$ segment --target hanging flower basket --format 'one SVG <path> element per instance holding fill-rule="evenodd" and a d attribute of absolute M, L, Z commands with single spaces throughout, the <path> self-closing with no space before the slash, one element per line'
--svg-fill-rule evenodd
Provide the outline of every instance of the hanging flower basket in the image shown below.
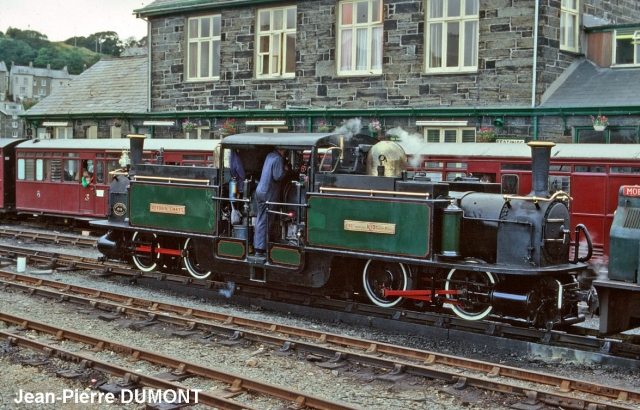
<path fill-rule="evenodd" d="M 236 120 L 232 118 L 224 122 L 221 127 L 221 133 L 224 137 L 225 136 L 231 135 L 237 133 L 237 125 L 235 121 Z"/>
<path fill-rule="evenodd" d="M 593 124 L 593 127 L 595 131 L 604 131 L 608 125 L 608 118 L 603 115 L 599 115 L 596 117 L 591 116 Z"/>
<path fill-rule="evenodd" d="M 117 118 L 116 117 L 113 121 L 113 125 L 116 127 L 121 127 L 122 125 L 122 121 Z"/>

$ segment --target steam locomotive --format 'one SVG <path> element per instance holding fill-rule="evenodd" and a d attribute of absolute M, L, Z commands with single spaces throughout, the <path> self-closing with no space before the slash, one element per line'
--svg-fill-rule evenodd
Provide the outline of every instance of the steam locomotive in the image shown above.
<path fill-rule="evenodd" d="M 531 142 L 533 191 L 527 195 L 501 195 L 497 184 L 474 181 L 435 182 L 406 172 L 407 158 L 401 146 L 393 141 L 380 141 L 363 134 L 349 136 L 327 133 L 299 133 L 277 134 L 246 133 L 229 136 L 220 142 L 218 167 L 190 167 L 140 163 L 145 137 L 130 134 L 131 170 L 125 175 L 114 175 L 109 194 L 110 212 L 108 220 L 91 222 L 110 231 L 99 240 L 98 249 L 108 259 L 131 259 L 143 272 L 162 268 L 187 271 L 194 279 L 211 279 L 292 288 L 325 295 L 348 292 L 364 295 L 372 303 L 382 307 L 394 307 L 408 301 L 436 308 L 448 308 L 465 320 L 479 320 L 489 315 L 538 327 L 557 328 L 585 320 L 578 308 L 579 302 L 589 300 L 588 293 L 580 288 L 576 278 L 584 272 L 593 247 L 585 226 L 572 227 L 568 209 L 570 197 L 562 192 L 549 193 L 548 178 L 552 142 Z M 266 155 L 275 149 L 285 149 L 289 173 L 282 187 L 282 202 L 266 203 L 273 218 L 266 256 L 253 254 L 253 231 L 256 213 L 256 187 Z M 228 166 L 231 150 L 242 159 L 246 176 L 243 193 L 238 193 Z"/>

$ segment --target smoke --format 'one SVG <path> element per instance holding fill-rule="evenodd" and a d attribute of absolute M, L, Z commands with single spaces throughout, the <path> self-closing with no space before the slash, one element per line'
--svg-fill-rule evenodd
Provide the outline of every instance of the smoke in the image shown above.
<path fill-rule="evenodd" d="M 421 134 L 417 133 L 409 133 L 400 127 L 396 127 L 386 132 L 386 135 L 397 138 L 408 157 L 408 165 L 412 167 L 416 167 L 420 165 L 421 160 L 420 155 L 416 155 L 424 150 L 427 146 Z"/>
<path fill-rule="evenodd" d="M 233 294 L 235 290 L 235 283 L 233 282 L 227 282 L 226 284 L 226 288 L 224 289 L 219 289 L 219 293 L 227 298 L 230 298 Z"/>
<path fill-rule="evenodd" d="M 348 139 L 357 134 L 360 133 L 362 126 L 362 122 L 360 118 L 356 118 L 354 119 L 350 119 L 344 122 L 340 126 L 336 128 L 335 133 L 343 135 L 346 139 Z"/>

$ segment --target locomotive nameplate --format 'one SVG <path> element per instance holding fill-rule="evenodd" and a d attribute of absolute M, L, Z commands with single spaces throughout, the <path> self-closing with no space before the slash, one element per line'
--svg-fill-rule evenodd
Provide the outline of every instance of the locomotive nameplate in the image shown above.
<path fill-rule="evenodd" d="M 153 203 L 150 203 L 150 212 L 157 213 L 172 214 L 181 215 L 185 215 L 186 211 L 186 206 L 173 205 Z"/>
<path fill-rule="evenodd" d="M 640 197 L 640 186 L 623 186 L 623 195 L 626 196 L 636 197 Z"/>
<path fill-rule="evenodd" d="M 381 234 L 389 234 L 394 235 L 396 232 L 396 224 L 390 223 L 383 223 L 362 221 L 348 220 L 344 220 L 344 230 L 348 231 L 365 232 Z"/>

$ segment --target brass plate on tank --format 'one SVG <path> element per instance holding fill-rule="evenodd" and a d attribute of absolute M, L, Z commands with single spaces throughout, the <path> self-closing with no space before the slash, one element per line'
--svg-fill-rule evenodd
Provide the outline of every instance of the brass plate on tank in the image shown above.
<path fill-rule="evenodd" d="M 181 215 L 185 215 L 186 210 L 186 206 L 174 205 L 164 204 L 150 203 L 150 212 L 155 213 L 174 214 Z"/>
<path fill-rule="evenodd" d="M 396 232 L 396 224 L 386 223 L 372 222 L 362 221 L 344 220 L 344 230 L 349 231 L 366 232 L 370 233 L 385 234 L 389 234 L 394 235 Z"/>

